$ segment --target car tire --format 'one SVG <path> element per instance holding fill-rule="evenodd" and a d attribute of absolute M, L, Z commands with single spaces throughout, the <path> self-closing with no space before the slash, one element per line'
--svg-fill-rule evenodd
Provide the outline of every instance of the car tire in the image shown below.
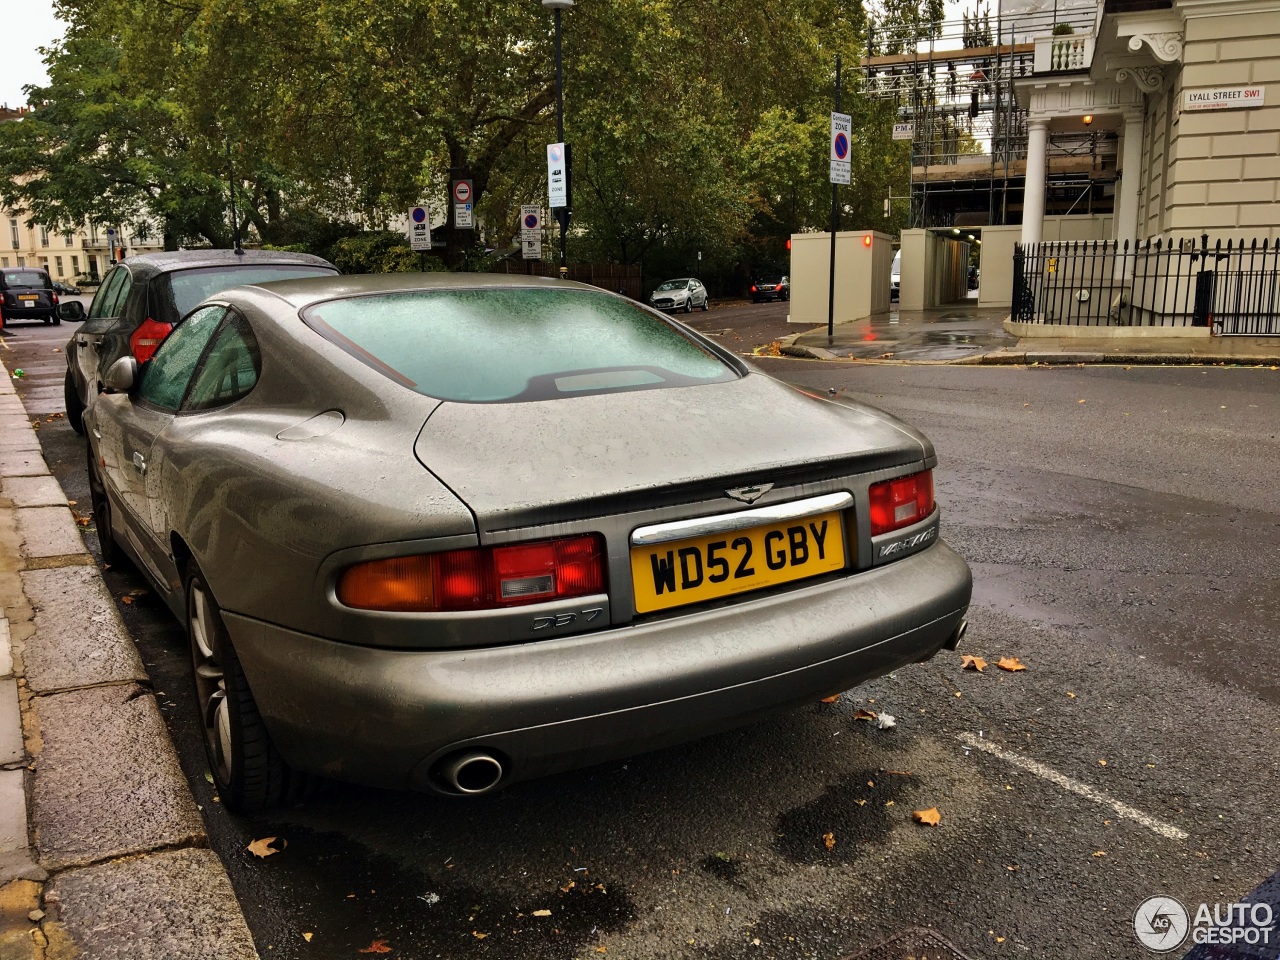
<path fill-rule="evenodd" d="M 709 296 L 704 298 L 701 306 L 701 310 L 706 313 L 709 309 Z"/>
<path fill-rule="evenodd" d="M 291 769 L 276 750 L 259 712 L 216 601 L 200 569 L 192 563 L 186 578 L 186 623 L 192 658 L 192 674 L 206 755 L 214 784 L 224 805 L 234 812 L 251 813 L 300 798 L 306 793 L 310 778 Z"/>
<path fill-rule="evenodd" d="M 104 565 L 118 565 L 123 559 L 123 552 L 115 540 L 112 532 L 111 519 L 112 515 L 110 501 L 100 474 L 93 450 L 92 444 L 87 444 L 87 469 L 93 518 L 102 561 Z"/>
<path fill-rule="evenodd" d="M 693 309 L 692 302 L 691 298 L 686 298 L 684 305 L 684 314 L 691 314 Z"/>
<path fill-rule="evenodd" d="M 80 399 L 70 370 L 67 370 L 64 381 L 64 404 L 67 422 L 76 434 L 83 435 L 84 431 L 83 417 L 84 406 Z"/>
<path fill-rule="evenodd" d="M 53 325 L 61 325 L 61 319 L 59 315 L 55 312 L 50 318 Z"/>

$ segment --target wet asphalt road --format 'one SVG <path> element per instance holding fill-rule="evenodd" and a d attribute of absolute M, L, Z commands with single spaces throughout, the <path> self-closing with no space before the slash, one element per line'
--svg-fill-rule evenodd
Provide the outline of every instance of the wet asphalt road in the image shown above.
<path fill-rule="evenodd" d="M 970 957 L 1147 957 L 1131 932 L 1134 910 L 1145 897 L 1164 892 L 1191 904 L 1235 900 L 1280 868 L 1280 670 L 1276 640 L 1280 618 L 1280 371 L 1224 368 L 938 368 L 764 360 L 766 371 L 814 390 L 836 389 L 912 420 L 936 441 L 944 535 L 974 566 L 977 593 L 962 651 L 992 662 L 984 672 L 961 671 L 959 654 L 947 654 L 821 704 L 698 743 L 513 788 L 471 803 L 332 784 L 302 806 L 258 818 L 231 818 L 213 798 L 189 701 L 183 633 L 158 602 L 143 596 L 119 607 L 139 643 L 214 845 L 227 865 L 263 957 L 349 958 L 381 941 L 391 957 L 842 958 L 911 926 L 930 926 Z M 50 464 L 79 511 L 88 512 L 82 444 L 60 417 L 65 327 L 7 329 L 0 358 L 28 374 L 18 384 Z M 132 569 L 110 569 L 105 580 L 118 598 L 146 584 Z M 285 838 L 285 852 L 257 861 L 244 847 L 263 835 Z M 893 731 L 854 718 L 858 709 L 892 713 Z M 916 825 L 910 811 L 933 807 L 942 813 L 938 828 Z M 751 341 L 742 313 L 730 307 L 721 318 Z M 1028 670 L 1007 674 L 993 665 L 1002 656 L 1019 657 Z"/>

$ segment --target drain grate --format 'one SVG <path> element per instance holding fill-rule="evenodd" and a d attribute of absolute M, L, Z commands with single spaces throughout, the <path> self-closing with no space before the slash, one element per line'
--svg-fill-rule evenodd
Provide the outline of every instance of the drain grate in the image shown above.
<path fill-rule="evenodd" d="M 857 954 L 845 958 L 845 960 L 970 960 L 959 949 L 933 931 L 925 929 L 911 929 L 898 934 L 888 940 Z"/>

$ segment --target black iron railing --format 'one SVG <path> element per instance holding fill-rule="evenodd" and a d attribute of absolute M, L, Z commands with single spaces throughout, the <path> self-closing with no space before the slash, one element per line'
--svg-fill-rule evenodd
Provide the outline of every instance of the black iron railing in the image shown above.
<path fill-rule="evenodd" d="M 1280 240 L 1214 241 L 1206 235 L 1196 239 L 1138 241 L 1135 245 L 1101 241 L 1049 242 L 1015 247 L 1012 319 L 1020 322 L 1093 326 L 1209 326 L 1216 335 L 1280 336 Z"/>

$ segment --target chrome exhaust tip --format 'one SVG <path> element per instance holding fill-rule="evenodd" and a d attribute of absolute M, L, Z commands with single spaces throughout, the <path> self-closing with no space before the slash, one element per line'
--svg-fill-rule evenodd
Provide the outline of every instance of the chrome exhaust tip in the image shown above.
<path fill-rule="evenodd" d="M 504 771 L 503 765 L 496 757 L 484 752 L 473 751 L 458 756 L 444 764 L 441 770 L 441 775 L 446 784 L 456 792 L 467 795 L 475 795 L 489 792 L 497 786 L 503 777 Z"/>
<path fill-rule="evenodd" d="M 956 650 L 966 634 L 968 626 L 967 620 L 962 620 L 959 624 L 952 635 L 944 645 L 945 648 L 952 651 Z"/>

